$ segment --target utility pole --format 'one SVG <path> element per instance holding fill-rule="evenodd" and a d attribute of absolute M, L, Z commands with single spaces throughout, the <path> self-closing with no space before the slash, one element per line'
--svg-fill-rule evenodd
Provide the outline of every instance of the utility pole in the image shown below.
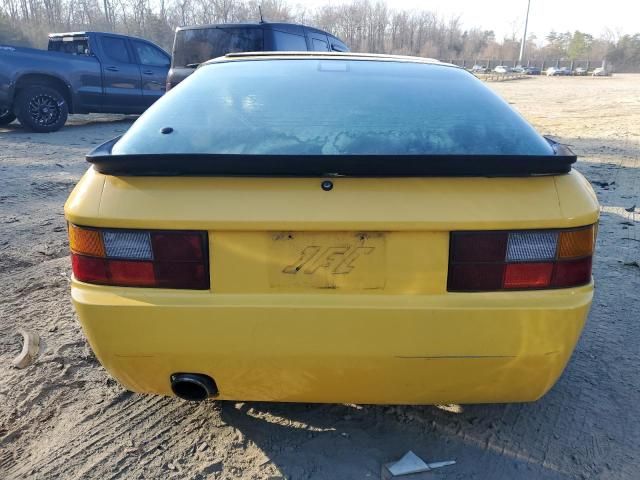
<path fill-rule="evenodd" d="M 526 12 L 525 23 L 524 32 L 522 38 L 519 57 L 519 65 L 522 65 L 527 36 L 528 19 L 529 15 L 530 6 L 531 0 L 528 0 L 527 13 Z"/>

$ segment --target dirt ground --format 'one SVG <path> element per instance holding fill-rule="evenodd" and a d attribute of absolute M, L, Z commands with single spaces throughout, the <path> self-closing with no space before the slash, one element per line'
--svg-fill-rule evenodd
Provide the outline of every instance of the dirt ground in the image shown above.
<path fill-rule="evenodd" d="M 176 399 L 127 393 L 111 379 L 95 359 L 75 319 L 68 294 L 70 271 L 62 203 L 87 166 L 82 157 L 91 147 L 127 130 L 133 117 L 75 116 L 62 131 L 50 134 L 30 134 L 14 124 L 0 130 L 0 479 L 154 478 L 343 479 L 379 478 L 381 465 L 411 450 L 429 461 L 454 460 L 458 463 L 431 474 L 435 479 L 640 479 L 640 231 L 637 205 L 640 201 L 640 76 L 620 75 L 609 78 L 539 78 L 490 84 L 541 131 L 571 145 L 582 158 L 577 167 L 593 184 L 603 208 L 595 267 L 597 289 L 590 319 L 569 365 L 558 384 L 540 401 L 529 404 L 421 407 L 206 402 L 195 405 Z M 20 349 L 19 327 L 39 333 L 44 342 L 36 363 L 21 371 L 9 365 Z"/>

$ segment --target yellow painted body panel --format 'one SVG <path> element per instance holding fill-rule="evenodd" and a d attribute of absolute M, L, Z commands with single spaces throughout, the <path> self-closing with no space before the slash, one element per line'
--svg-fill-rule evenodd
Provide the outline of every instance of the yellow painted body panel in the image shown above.
<path fill-rule="evenodd" d="M 594 223 L 598 216 L 597 200 L 587 181 L 575 170 L 568 175 L 521 178 L 334 178 L 334 189 L 327 193 L 320 188 L 321 178 L 114 177 L 102 175 L 90 169 L 72 193 L 65 207 L 66 219 L 75 224 L 124 228 L 153 228 L 252 231 L 318 230 L 335 231 L 443 231 L 467 229 L 549 228 L 579 226 Z"/>
<path fill-rule="evenodd" d="M 564 291 L 438 295 L 238 295 L 99 287 L 73 282 L 73 300 L 86 335 L 101 363 L 129 390 L 170 395 L 169 374 L 187 371 L 207 374 L 216 380 L 222 399 L 317 402 L 390 403 L 461 403 L 533 401 L 541 396 L 555 383 L 569 358 L 582 329 L 592 297 L 592 286 Z"/>
<path fill-rule="evenodd" d="M 72 281 L 72 296 L 81 324 L 96 354 L 111 374 L 131 390 L 170 395 L 169 375 L 176 372 L 205 373 L 215 379 L 222 399 L 287 401 L 378 403 L 467 403 L 532 401 L 544 394 L 562 373 L 582 330 L 592 300 L 593 285 L 570 289 L 522 292 L 448 293 L 446 287 L 450 230 L 545 228 L 573 227 L 596 223 L 599 211 L 594 193 L 579 173 L 553 177 L 511 178 L 335 179 L 332 192 L 322 191 L 319 178 L 186 178 L 105 177 L 90 169 L 69 198 L 65 210 L 69 222 L 95 227 L 206 230 L 209 236 L 211 291 L 186 291 L 96 286 Z"/>
<path fill-rule="evenodd" d="M 358 292 L 387 295 L 398 294 L 444 293 L 446 288 L 449 236 L 447 232 L 366 232 L 368 236 L 375 235 L 376 244 L 369 239 L 362 241 L 349 238 L 366 234 L 348 234 L 344 232 L 258 232 L 210 232 L 210 250 L 216 257 L 211 263 L 211 288 L 217 293 L 313 293 L 338 294 Z M 352 261 L 353 270 L 347 273 L 331 275 L 333 271 L 343 268 L 338 257 L 330 262 L 329 268 L 317 269 L 312 275 L 305 269 L 296 274 L 285 274 L 282 270 L 295 263 L 305 245 L 318 246 L 322 250 L 337 249 L 336 257 L 340 256 L 339 247 L 347 246 L 351 252 L 360 244 L 366 247 L 376 245 L 376 250 Z M 317 267 L 319 263 L 308 262 L 311 269 Z M 423 244 L 424 249 L 414 247 Z M 325 253 L 320 250 L 318 257 Z M 331 278 L 325 279 L 327 273 Z"/>

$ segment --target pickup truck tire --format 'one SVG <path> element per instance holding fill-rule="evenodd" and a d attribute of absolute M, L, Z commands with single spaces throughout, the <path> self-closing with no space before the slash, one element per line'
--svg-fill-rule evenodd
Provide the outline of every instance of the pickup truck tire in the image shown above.
<path fill-rule="evenodd" d="M 68 106 L 65 97 L 56 89 L 48 86 L 38 85 L 33 85 L 21 90 L 17 96 L 15 104 L 16 108 L 17 118 L 24 127 L 35 132 L 43 133 L 57 131 L 65 124 L 68 116 Z"/>
<path fill-rule="evenodd" d="M 0 125 L 7 125 L 16 119 L 16 117 L 10 110 L 6 108 L 4 109 L 0 108 Z"/>

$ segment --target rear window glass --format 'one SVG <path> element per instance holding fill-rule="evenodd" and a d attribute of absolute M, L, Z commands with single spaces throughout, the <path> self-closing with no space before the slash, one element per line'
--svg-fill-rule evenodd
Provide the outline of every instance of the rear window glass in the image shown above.
<path fill-rule="evenodd" d="M 329 51 L 328 44 L 326 41 L 314 38 L 313 39 L 313 50 L 316 51 Z"/>
<path fill-rule="evenodd" d="M 207 28 L 205 29 L 179 30 L 176 34 L 173 56 L 173 67 L 184 67 L 188 65 L 202 63 L 206 61 L 229 53 L 238 52 L 263 51 L 263 28 Z"/>
<path fill-rule="evenodd" d="M 400 62 L 334 59 L 289 59 L 237 61 L 205 65 L 147 110 L 113 148 L 112 154 L 196 153 L 266 155 L 554 155 L 553 149 L 521 116 L 473 75 L 461 69 L 439 65 Z M 174 131 L 166 136 L 159 132 L 166 126 Z"/>
<path fill-rule="evenodd" d="M 273 50 L 282 51 L 307 51 L 307 44 L 304 36 L 272 30 Z"/>
<path fill-rule="evenodd" d="M 75 55 L 90 55 L 88 38 L 72 38 L 60 38 L 50 39 L 48 45 L 48 50 Z"/>

